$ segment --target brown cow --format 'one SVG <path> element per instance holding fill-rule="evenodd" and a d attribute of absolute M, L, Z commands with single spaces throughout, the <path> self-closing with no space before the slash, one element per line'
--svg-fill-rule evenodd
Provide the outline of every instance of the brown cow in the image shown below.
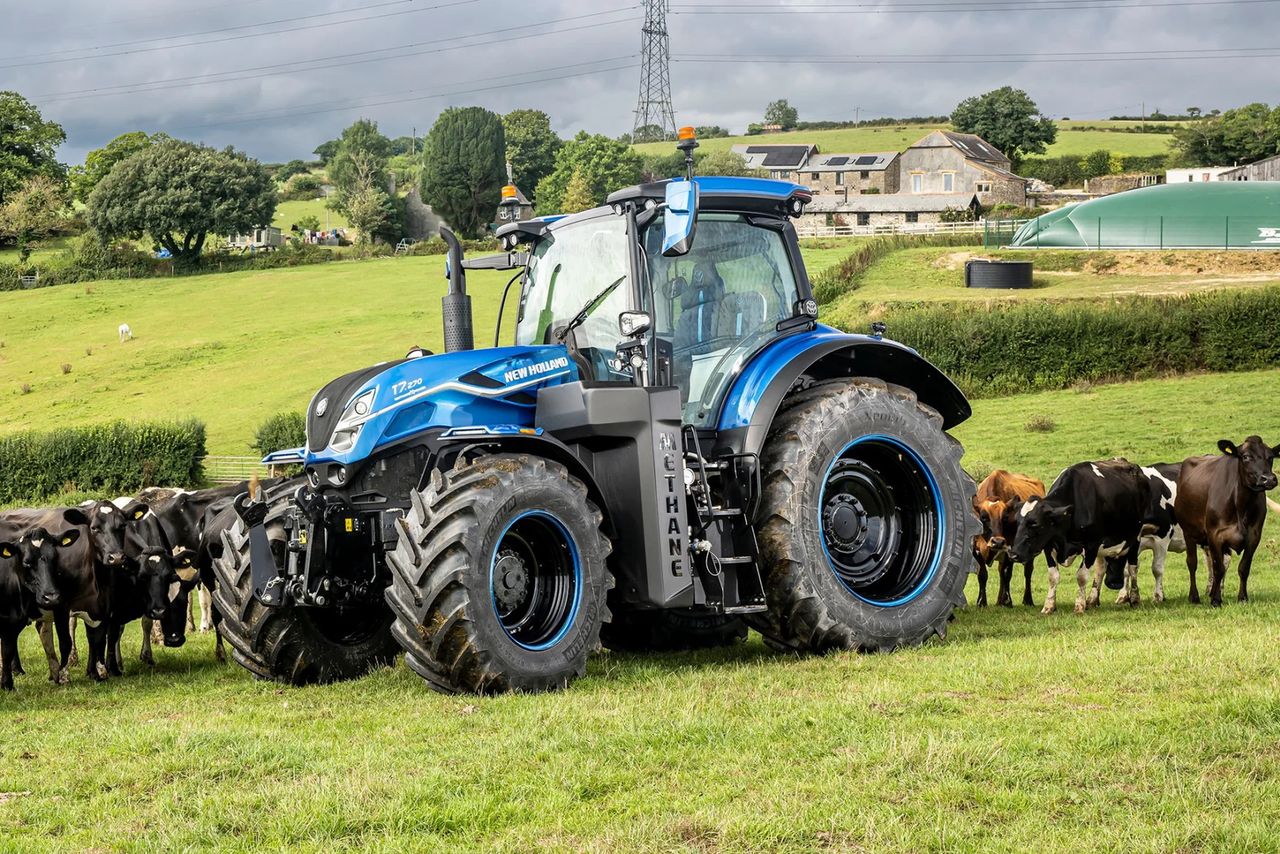
<path fill-rule="evenodd" d="M 1012 607 L 1011 584 L 1013 560 L 1008 551 L 1017 534 L 1018 510 L 1024 500 L 1044 497 L 1045 488 L 1042 482 L 1027 476 L 997 469 L 981 482 L 974 497 L 973 506 L 982 523 L 983 531 L 974 538 L 974 555 L 978 564 L 979 595 L 977 601 L 978 606 L 987 606 L 986 585 L 989 565 L 998 561 L 1000 586 L 997 601 L 998 606 Z M 1031 581 L 1034 559 L 1033 554 L 1024 565 L 1024 605 L 1034 605 L 1031 593 Z"/>
<path fill-rule="evenodd" d="M 1268 508 L 1265 493 L 1277 486 L 1277 478 L 1272 469 L 1273 462 L 1280 453 L 1280 446 L 1269 447 L 1255 434 L 1238 446 L 1225 438 L 1218 443 L 1222 456 L 1207 455 L 1188 458 L 1183 464 L 1175 507 L 1176 518 L 1182 528 L 1187 545 L 1187 561 L 1190 578 L 1190 602 L 1199 603 L 1199 594 L 1196 583 L 1197 547 L 1204 548 L 1211 573 L 1209 593 L 1211 606 L 1221 606 L 1222 588 L 1230 555 L 1239 554 L 1238 573 L 1240 581 L 1238 601 L 1248 601 L 1247 582 L 1253 557 L 1259 543 Z"/>

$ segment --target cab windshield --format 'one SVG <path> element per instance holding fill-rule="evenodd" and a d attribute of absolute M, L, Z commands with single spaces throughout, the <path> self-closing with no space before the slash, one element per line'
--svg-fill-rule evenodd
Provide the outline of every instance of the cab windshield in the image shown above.
<path fill-rule="evenodd" d="M 701 213 L 692 250 L 685 256 L 670 258 L 661 256 L 663 221 L 659 216 L 643 234 L 647 269 L 653 300 L 654 334 L 672 345 L 674 379 L 681 391 L 685 422 L 700 427 L 713 427 L 720 400 L 743 363 L 768 342 L 779 336 L 778 323 L 793 316 L 798 295 L 794 272 L 781 232 L 753 224 L 741 214 Z"/>

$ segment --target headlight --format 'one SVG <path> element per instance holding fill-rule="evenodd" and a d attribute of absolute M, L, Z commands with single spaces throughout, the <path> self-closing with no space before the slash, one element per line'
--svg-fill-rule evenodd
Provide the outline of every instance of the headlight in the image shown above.
<path fill-rule="evenodd" d="M 372 412 L 377 389 L 371 389 L 357 396 L 345 409 L 335 426 L 329 445 L 335 451 L 344 452 L 353 447 L 363 425 Z"/>

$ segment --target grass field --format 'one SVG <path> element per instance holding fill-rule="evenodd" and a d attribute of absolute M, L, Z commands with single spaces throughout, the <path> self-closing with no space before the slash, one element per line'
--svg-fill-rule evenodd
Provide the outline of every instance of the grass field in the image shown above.
<path fill-rule="evenodd" d="M 831 317 L 839 317 L 852 304 L 899 301 L 954 300 L 988 302 L 994 299 L 1072 299 L 1186 293 L 1207 289 L 1261 287 L 1280 283 L 1280 252 L 1251 253 L 1186 251 L 1144 252 L 1100 252 L 1060 250 L 992 250 L 954 247 L 907 249 L 892 253 L 869 267 L 859 279 L 859 286 L 831 307 Z M 1032 261 L 1036 264 L 1032 289 L 996 291 L 964 288 L 964 261 L 974 257 Z"/>
<path fill-rule="evenodd" d="M 319 222 L 321 231 L 333 228 L 347 228 L 348 223 L 342 214 L 327 207 L 325 198 L 301 201 L 283 201 L 278 203 L 274 219 L 272 224 L 287 234 L 292 226 L 303 216 L 315 216 Z"/>
<path fill-rule="evenodd" d="M 824 153 L 887 151 L 902 151 L 934 130 L 946 127 L 938 125 L 908 125 L 885 127 L 867 127 L 827 130 L 799 131 L 753 136 L 715 138 L 700 140 L 702 151 L 721 151 L 738 144 L 816 144 Z M 1106 149 L 1117 155 L 1150 155 L 1167 153 L 1172 136 L 1168 134 L 1149 134 L 1096 130 L 1076 130 L 1060 126 L 1057 141 L 1047 149 L 1045 156 L 1084 155 L 1099 149 Z M 634 147 L 638 152 L 654 154 L 670 154 L 673 150 L 671 142 L 643 143 Z M 1113 123 L 1122 126 L 1126 123 L 1080 122 L 1082 126 L 1100 127 Z"/>
<path fill-rule="evenodd" d="M 1254 568 L 1251 603 L 1214 609 L 1188 606 L 1180 556 L 1171 557 L 1166 603 L 1042 617 L 1034 608 L 964 610 L 944 642 L 885 656 L 838 655 L 799 659 L 768 652 L 758 639 L 722 652 L 643 656 L 600 654 L 584 679 L 561 695 L 484 698 L 435 696 L 403 664 L 353 683 L 298 690 L 254 681 L 236 666 L 214 664 L 207 635 L 178 651 L 160 650 L 154 673 L 130 660 L 126 678 L 95 687 L 81 675 L 61 690 L 43 681 L 34 635 L 24 633 L 23 654 L 33 675 L 19 677 L 17 694 L 0 698 L 0 850 L 106 850 L 493 851 L 1275 851 L 1280 823 L 1280 694 L 1275 655 L 1280 611 L 1280 528 L 1273 517 Z M 1274 397 L 1280 371 L 1158 381 L 976 402 L 974 418 L 956 432 L 970 448 L 969 464 L 1006 464 L 1047 479 L 1068 462 L 1125 453 L 1145 462 L 1209 450 L 1220 436 L 1280 436 Z M 1024 433 L 1021 426 L 1030 414 L 1054 416 L 1056 433 Z M 1036 602 L 1043 599 L 1043 567 L 1036 573 Z M 136 628 L 125 640 L 136 651 Z"/>
<path fill-rule="evenodd" d="M 195 416 L 208 424 L 211 454 L 247 454 L 254 430 L 269 415 L 289 409 L 301 410 L 322 384 L 355 367 L 400 357 L 415 343 L 438 351 L 443 343 L 439 301 L 446 288 L 443 257 L 409 257 L 172 279 L 98 282 L 0 294 L 0 432 L 126 418 L 150 419 Z M 474 271 L 467 279 L 473 298 L 477 344 L 491 345 L 500 293 L 510 274 Z M 841 259 L 856 239 L 813 240 L 805 253 L 816 271 Z M 513 289 L 503 341 L 510 343 L 517 297 Z M 116 340 L 119 323 L 128 322 L 136 338 L 122 345 Z"/>

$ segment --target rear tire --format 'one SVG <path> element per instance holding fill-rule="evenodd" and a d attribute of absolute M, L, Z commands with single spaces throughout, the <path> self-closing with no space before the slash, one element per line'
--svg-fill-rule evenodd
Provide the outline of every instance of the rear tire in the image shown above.
<path fill-rule="evenodd" d="M 943 637 L 954 608 L 965 604 L 964 588 L 972 561 L 970 548 L 979 525 L 972 511 L 973 481 L 960 467 L 961 446 L 943 431 L 941 415 L 918 401 L 912 391 L 874 379 L 859 378 L 816 385 L 778 415 L 762 454 L 763 490 L 757 525 L 769 612 L 749 618 L 774 648 L 820 653 L 835 649 L 883 651 L 922 643 L 933 635 Z"/>
<path fill-rule="evenodd" d="M 390 633 L 392 614 L 380 604 L 364 609 L 318 609 L 298 607 L 275 608 L 265 606 L 253 599 L 249 557 L 248 531 L 240 520 L 223 535 L 223 555 L 212 562 L 217 580 L 213 603 L 223 617 L 218 630 L 231 646 L 234 660 L 260 678 L 296 685 L 327 683 L 360 677 L 375 668 L 392 665 L 399 650 Z M 272 517 L 268 516 L 269 535 Z"/>
<path fill-rule="evenodd" d="M 427 488 L 413 494 L 410 512 L 402 519 L 398 547 L 388 555 L 394 581 L 385 595 L 395 614 L 394 636 L 406 654 L 406 663 L 438 691 L 490 694 L 512 691 L 537 692 L 559 689 L 585 673 L 587 655 L 600 647 L 600 625 L 610 617 L 605 600 L 614 580 L 605 567 L 611 544 L 601 531 L 602 514 L 588 499 L 586 486 L 558 463 L 534 456 L 501 454 L 461 463 L 448 472 L 433 471 Z"/>
<path fill-rule="evenodd" d="M 682 609 L 665 610 L 638 610 L 616 611 L 611 622 L 603 627 L 601 635 L 602 644 L 609 649 L 621 652 L 668 651 L 692 650 L 730 646 L 746 640 L 749 626 L 739 617 L 705 613 Z"/>

